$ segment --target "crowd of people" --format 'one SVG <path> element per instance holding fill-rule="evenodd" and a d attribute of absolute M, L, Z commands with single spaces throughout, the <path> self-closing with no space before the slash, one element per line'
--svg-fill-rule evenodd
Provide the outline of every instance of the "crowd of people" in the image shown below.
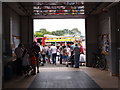
<path fill-rule="evenodd" d="M 52 64 L 56 65 L 56 57 L 59 62 L 61 65 L 64 61 L 66 64 L 67 67 L 70 60 L 72 56 L 74 58 L 72 62 L 74 62 L 71 64 L 73 64 L 75 68 L 79 68 L 79 58 L 80 54 L 84 54 L 84 50 L 81 44 L 75 44 L 75 47 L 74 44 L 69 46 L 65 45 L 67 46 L 61 44 L 60 46 L 55 46 L 55 44 L 47 45 L 45 45 L 43 46 L 39 44 L 41 43 L 33 42 L 32 47 L 30 50 L 27 50 L 24 46 L 24 45 L 20 43 L 16 49 L 15 48 L 15 52 L 17 59 L 17 73 L 18 75 L 22 75 L 24 72 L 25 77 L 29 76 L 31 74 L 36 75 L 34 74 L 39 73 L 39 67 L 40 65 L 44 65 L 46 63 Z"/>

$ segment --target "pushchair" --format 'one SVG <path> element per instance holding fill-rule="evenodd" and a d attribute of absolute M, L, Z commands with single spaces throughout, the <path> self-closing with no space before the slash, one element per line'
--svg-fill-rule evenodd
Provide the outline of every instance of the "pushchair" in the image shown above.
<path fill-rule="evenodd" d="M 72 68 L 74 64 L 74 55 L 71 51 L 71 55 L 69 59 L 68 60 L 68 65 L 71 65 Z"/>

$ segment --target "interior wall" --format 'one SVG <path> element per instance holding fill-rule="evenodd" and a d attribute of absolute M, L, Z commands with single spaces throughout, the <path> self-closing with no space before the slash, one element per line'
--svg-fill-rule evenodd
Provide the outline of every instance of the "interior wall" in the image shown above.
<path fill-rule="evenodd" d="M 3 53 L 4 53 L 9 56 L 12 56 L 12 48 L 14 40 L 13 39 L 13 35 L 16 36 L 20 37 L 20 17 L 14 10 L 7 6 L 8 5 L 3 4 L 3 28 L 4 26 L 3 31 Z"/>
<path fill-rule="evenodd" d="M 25 36 L 28 36 L 28 17 L 24 16 L 22 16 L 21 19 L 21 34 L 22 38 L 21 36 L 21 41 L 26 47 L 27 45 L 28 39 L 29 38 Z"/>
<path fill-rule="evenodd" d="M 5 55 L 10 56 L 12 56 L 12 52 L 14 52 L 14 49 L 11 48 L 15 48 L 17 47 L 17 43 L 18 45 L 21 41 L 25 46 L 26 48 L 30 48 L 33 41 L 33 21 L 32 17 L 28 16 L 24 16 L 23 14 L 23 16 L 19 14 L 12 8 L 8 5 L 6 4 L 8 3 L 3 3 L 3 53 L 5 53 Z M 16 42 L 15 42 L 13 37 L 18 37 L 17 39 L 19 40 Z"/>
<path fill-rule="evenodd" d="M 118 31 L 120 25 L 119 24 L 119 18 L 120 14 L 118 13 L 120 13 L 119 9 L 119 5 L 117 5 L 115 6 L 110 9 L 109 10 L 109 11 L 105 13 L 101 13 L 98 18 L 99 26 L 98 36 L 99 35 L 108 34 L 109 36 L 110 45 L 109 50 L 109 55 L 106 55 L 107 63 L 107 67 L 109 71 L 110 71 L 112 75 L 115 75 L 119 73 L 119 58 L 118 60 L 119 54 L 118 56 L 119 51 L 117 49 L 118 46 L 119 48 L 118 44 L 119 46 L 118 42 L 119 38 L 118 36 L 119 36 L 117 31 Z M 92 19 L 91 21 L 93 21 Z"/>
<path fill-rule="evenodd" d="M 5 65 L 9 62 L 11 62 L 14 67 L 15 62 L 11 61 L 13 58 L 14 53 L 13 55 L 13 53 L 15 49 L 15 46 L 14 47 L 13 43 L 15 44 L 15 42 L 13 41 L 15 41 L 13 37 L 17 37 L 15 38 L 20 40 L 18 41 L 17 39 L 16 42 L 18 44 L 22 41 L 26 44 L 26 48 L 27 47 L 31 46 L 31 42 L 33 41 L 33 22 L 32 18 L 29 18 L 29 16 L 22 16 L 18 13 L 6 3 L 2 3 L 2 7 L 3 8 L 0 8 L 0 13 L 1 12 L 0 15 L 0 22 L 2 18 L 2 22 L 3 24 L 4 25 L 0 24 L 0 28 L 2 28 L 2 30 L 3 32 L 0 31 L 0 38 L 1 38 L 3 34 L 3 36 L 2 40 L 3 44 L 1 43 L 0 45 L 2 44 L 2 46 L 0 46 L 0 48 L 1 49 L 0 52 L 2 52 L 0 59 L 1 60 L 4 62 L 2 62 L 0 61 L 0 65 L 2 65 L 2 68 L 0 68 L 0 72 L 4 71 L 3 72 L 2 74 L 0 74 L 2 77 L 3 75 L 2 80 L 0 77 L 0 83 L 2 82 L 4 83 L 4 72 L 5 68 L 4 70 Z M 1 16 L 1 14 L 2 14 L 4 15 L 2 16 Z M 4 89 L 4 85 L 2 86 Z M 0 6 L 1 7 L 1 4 L 0 2 Z M 0 86 L 1 88 L 1 83 Z M 1 10 L 1 9 L 3 10 L 1 11 Z M 3 26 L 3 29 L 2 27 Z M 18 37 L 20 38 L 17 38 Z"/>
<path fill-rule="evenodd" d="M 117 21 L 118 23 L 117 27 L 118 25 L 117 29 L 118 27 L 117 32 L 117 36 L 118 40 L 117 45 L 117 58 L 119 62 L 119 77 L 120 75 L 120 4 L 119 2 L 117 12 L 118 14 L 117 19 L 118 17 Z M 120 87 L 119 86 L 119 88 L 120 88 Z"/>
<path fill-rule="evenodd" d="M 11 49 L 10 40 L 11 42 L 10 33 L 11 35 L 10 28 L 10 8 L 4 4 L 3 5 L 3 9 L 2 7 L 3 11 L 3 31 L 2 29 L 3 33 L 3 53 L 5 53 L 7 55 L 11 55 L 12 54 Z"/>
<path fill-rule="evenodd" d="M 2 2 L 0 2 L 0 90 L 2 90 Z"/>
<path fill-rule="evenodd" d="M 110 9 L 111 24 L 111 50 L 112 54 L 111 52 L 112 66 L 112 70 L 111 68 L 112 72 L 111 71 L 112 75 L 115 75 L 119 73 L 119 61 L 118 57 L 119 57 L 117 49 L 118 47 L 118 41 L 119 39 L 117 35 L 119 34 L 118 31 L 120 23 L 119 25 L 119 20 L 120 14 L 119 16 L 120 10 L 119 12 L 120 9 L 119 4 Z"/>
<path fill-rule="evenodd" d="M 30 49 L 31 47 L 31 45 L 33 41 L 33 19 L 27 16 L 22 16 L 21 19 L 21 41 L 27 49 Z"/>
<path fill-rule="evenodd" d="M 12 22 L 11 20 L 12 24 L 11 22 L 12 28 L 12 35 L 19 36 L 20 36 L 20 16 L 16 13 L 13 11 L 11 12 L 11 16 Z"/>
<path fill-rule="evenodd" d="M 28 43 L 30 44 L 28 44 L 30 48 L 32 47 L 33 37 L 34 30 L 33 29 L 33 18 L 29 17 L 29 42 Z"/>
<path fill-rule="evenodd" d="M 20 36 L 20 18 L 19 13 L 18 15 L 15 11 L 11 10 L 10 19 L 10 26 L 11 36 L 10 34 L 11 40 L 12 54 L 13 56 L 14 54 L 15 48 L 17 47 L 20 42 L 20 38 L 19 40 Z M 16 39 L 19 41 L 14 40 Z"/>
<path fill-rule="evenodd" d="M 119 31 L 120 27 L 120 2 L 119 4 L 113 7 L 110 7 L 108 11 L 109 12 L 105 12 L 95 16 L 88 16 L 87 20 L 86 21 L 86 28 L 87 26 L 86 30 L 87 44 L 87 66 L 91 66 L 92 64 L 92 57 L 94 57 L 92 53 L 95 51 L 96 51 L 97 47 L 97 37 L 98 39 L 97 35 L 105 34 L 109 34 L 110 45 L 109 50 L 109 55 L 106 55 L 107 63 L 107 67 L 108 69 L 111 73 L 111 75 L 118 75 L 119 73 L 119 66 L 120 49 L 119 51 L 120 46 L 119 41 L 120 43 L 120 29 Z"/>
<path fill-rule="evenodd" d="M 117 40 L 117 59 L 119 64 L 118 67 L 119 71 L 118 69 L 119 75 L 120 77 L 120 1 L 119 4 L 117 6 L 117 24 L 118 22 L 117 27 L 116 34 L 117 38 L 116 36 Z M 120 88 L 120 87 L 119 86 L 119 88 Z"/>
<path fill-rule="evenodd" d="M 86 53 L 86 60 L 87 64 L 86 62 L 87 66 L 92 66 L 93 62 L 94 54 L 92 53 L 95 53 L 97 49 L 97 37 L 99 28 L 98 25 L 98 17 L 96 16 L 88 16 L 86 19 L 86 48 L 87 46 Z"/>
<path fill-rule="evenodd" d="M 111 22 L 109 13 L 101 13 L 99 16 L 99 35 L 101 35 L 108 34 L 109 36 L 109 45 L 110 43 L 109 51 L 109 55 L 106 55 L 107 65 L 107 69 L 110 70 L 111 70 L 112 66 L 111 52 Z"/>

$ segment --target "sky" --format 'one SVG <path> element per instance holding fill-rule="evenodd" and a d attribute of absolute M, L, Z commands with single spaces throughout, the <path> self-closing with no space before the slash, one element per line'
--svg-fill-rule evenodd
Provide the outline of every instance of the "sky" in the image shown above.
<path fill-rule="evenodd" d="M 84 34 L 85 36 L 85 19 L 34 19 L 34 34 L 37 30 L 38 31 L 42 28 L 44 28 L 48 30 L 49 31 L 61 30 L 66 29 L 72 30 L 74 28 L 78 28 L 78 30 L 80 30 L 83 36 Z"/>

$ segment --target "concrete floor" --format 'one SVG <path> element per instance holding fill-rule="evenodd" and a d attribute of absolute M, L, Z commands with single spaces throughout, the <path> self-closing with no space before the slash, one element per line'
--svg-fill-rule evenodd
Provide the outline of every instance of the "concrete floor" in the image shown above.
<path fill-rule="evenodd" d="M 69 71 L 71 70 L 67 71 L 63 71 L 65 70 L 59 72 L 57 71 L 52 70 L 54 71 L 50 72 L 52 71 L 48 72 L 42 72 L 37 75 L 35 79 L 32 83 L 29 88 L 73 88 L 71 89 L 75 88 L 73 89 L 78 88 L 99 88 L 100 90 L 100 86 L 95 83 L 94 80 L 93 80 L 83 71 Z"/>
<path fill-rule="evenodd" d="M 58 65 L 47 64 L 47 65 L 40 67 L 40 73 L 45 72 L 51 73 L 52 72 L 61 72 L 76 71 L 82 71 L 88 75 L 93 80 L 102 88 L 118 88 L 118 83 L 119 85 L 118 81 L 118 77 L 112 76 L 109 75 L 111 74 L 107 71 L 102 71 L 98 69 L 94 68 L 88 68 L 90 67 L 81 66 L 78 70 L 77 68 L 65 67 L 65 65 L 61 65 L 57 64 Z M 36 78 L 37 75 L 33 76 L 31 76 L 27 78 L 21 77 L 14 77 L 12 80 L 4 82 L 4 88 L 27 88 L 31 85 L 32 81 Z"/>

